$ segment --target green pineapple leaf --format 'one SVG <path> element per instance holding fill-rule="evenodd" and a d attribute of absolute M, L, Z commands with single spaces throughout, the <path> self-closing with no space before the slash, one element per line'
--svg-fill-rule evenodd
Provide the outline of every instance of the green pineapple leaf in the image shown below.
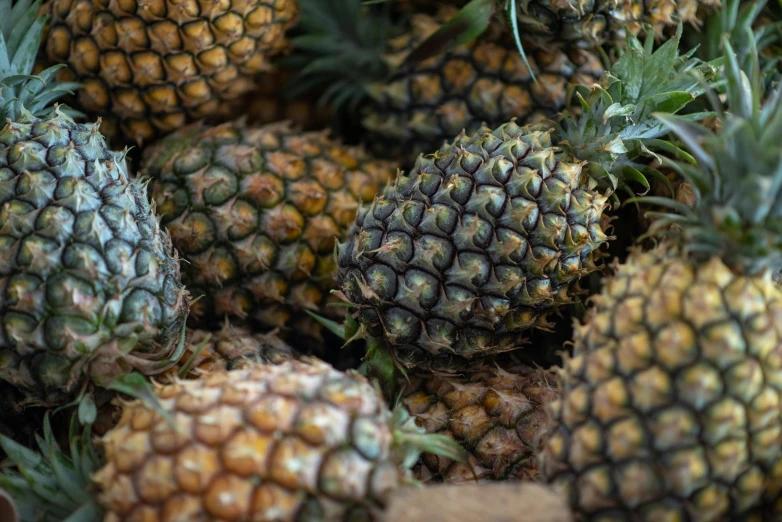
<path fill-rule="evenodd" d="M 330 107 L 335 112 L 347 116 L 355 111 L 366 98 L 368 84 L 384 79 L 389 72 L 389 65 L 383 58 L 391 23 L 387 11 L 389 6 L 367 6 L 356 0 L 300 0 L 300 21 L 297 33 L 290 39 L 294 52 L 279 62 L 281 66 L 292 69 L 295 73 L 286 87 L 286 96 L 292 98 L 320 89 L 324 90 L 320 96 L 319 103 Z"/>
<path fill-rule="evenodd" d="M 36 56 L 41 43 L 47 17 L 38 15 L 43 1 L 18 0 L 15 4 L 10 0 L 4 0 L 0 5 L 0 12 L 4 13 L 0 36 L 0 118 L 16 120 L 27 111 L 35 117 L 44 117 L 50 114 L 54 109 L 53 103 L 64 95 L 74 92 L 81 85 L 71 82 L 56 82 L 53 74 L 64 65 L 54 66 L 44 71 L 39 75 L 32 75 Z M 82 115 L 80 113 L 65 108 L 61 109 L 73 117 Z"/>
<path fill-rule="evenodd" d="M 4 468 L 0 474 L 0 487 L 12 498 L 21 522 L 93 522 L 101 518 L 101 510 L 88 491 L 92 475 L 100 465 L 100 461 L 93 451 L 87 449 L 84 445 L 91 446 L 89 427 L 85 427 L 81 440 L 71 432 L 71 457 L 66 456 L 57 445 L 51 428 L 50 417 L 46 414 L 43 425 L 44 435 L 37 437 L 40 451 L 36 452 L 21 445 L 0 434 L 0 444 L 13 467 Z M 89 455 L 90 459 L 86 462 L 73 456 Z"/>
<path fill-rule="evenodd" d="M 487 30 L 497 7 L 497 0 L 472 0 L 460 10 L 428 38 L 411 51 L 403 62 L 403 66 L 413 64 L 441 54 L 476 39 Z M 515 5 L 516 0 L 508 0 Z"/>
<path fill-rule="evenodd" d="M 722 102 L 715 96 L 710 97 L 722 116 L 722 129 L 715 131 L 676 115 L 658 114 L 657 118 L 677 135 L 697 163 L 666 159 L 664 163 L 677 171 L 693 188 L 695 203 L 693 208 L 641 197 L 640 201 L 667 207 L 671 212 L 663 212 L 650 229 L 650 235 L 669 237 L 679 242 L 686 253 L 698 258 L 720 257 L 726 264 L 743 273 L 755 274 L 767 271 L 777 273 L 782 267 L 782 145 L 778 139 L 782 134 L 782 86 L 777 86 L 769 93 L 762 87 L 760 61 L 751 56 L 743 62 L 726 35 L 723 39 L 725 88 L 728 110 L 722 112 Z"/>
<path fill-rule="evenodd" d="M 640 184 L 644 192 L 650 188 L 644 173 L 647 169 L 645 158 L 659 159 L 658 152 L 673 152 L 678 148 L 662 139 L 669 131 L 667 125 L 653 115 L 661 113 L 677 114 L 704 92 L 705 80 L 713 78 L 720 61 L 705 63 L 692 56 L 692 52 L 680 55 L 678 49 L 682 31 L 681 25 L 674 36 L 655 51 L 653 35 L 649 32 L 643 44 L 634 36 L 629 35 L 624 49 L 596 86 L 577 88 L 582 111 L 578 116 L 566 112 L 556 127 L 558 144 L 576 158 L 589 163 L 587 171 L 601 185 L 611 190 L 633 193 L 626 184 L 629 182 Z M 687 116 L 688 119 L 704 118 L 711 113 L 698 112 Z"/>

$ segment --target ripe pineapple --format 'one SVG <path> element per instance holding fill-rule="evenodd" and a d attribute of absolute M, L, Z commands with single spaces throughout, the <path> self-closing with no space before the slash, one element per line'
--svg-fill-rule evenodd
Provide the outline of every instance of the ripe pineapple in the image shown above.
<path fill-rule="evenodd" d="M 168 235 L 161 230 L 141 184 L 129 180 L 124 154 L 109 151 L 96 125 L 79 124 L 58 108 L 48 104 L 72 84 L 53 83 L 54 68 L 20 83 L 20 78 L 30 74 L 43 31 L 44 17 L 36 17 L 41 3 L 11 5 L 9 0 L 0 1 L 0 11 L 11 14 L 0 41 L 0 61 L 10 65 L 0 71 L 0 107 L 5 124 L 0 131 L 0 337 L 0 379 L 18 388 L 26 397 L 25 403 L 52 407 L 61 405 L 81 392 L 88 382 L 105 387 L 134 369 L 148 375 L 158 373 L 175 363 L 178 357 L 177 342 L 188 311 L 189 298 L 180 281 L 179 264 Z"/>
<path fill-rule="evenodd" d="M 539 436 L 545 425 L 544 405 L 556 399 L 556 392 L 544 373 L 519 363 L 493 366 L 485 365 L 462 377 L 432 374 L 413 374 L 402 394 L 402 403 L 428 433 L 445 433 L 459 442 L 469 453 L 469 461 L 464 463 L 454 461 L 444 457 L 425 453 L 414 469 L 415 476 L 425 483 L 437 482 L 462 483 L 476 480 L 535 480 L 538 474 L 536 452 L 540 449 Z"/>
<path fill-rule="evenodd" d="M 363 105 L 363 126 L 367 131 L 365 138 L 373 153 L 379 156 L 400 160 L 404 168 L 411 167 L 419 154 L 437 150 L 443 143 L 465 129 L 468 133 L 478 131 L 482 123 L 495 127 L 516 117 L 520 124 L 536 121 L 562 111 L 568 103 L 573 86 L 595 84 L 603 72 L 599 54 L 576 49 L 565 51 L 552 48 L 531 52 L 528 61 L 539 82 L 534 81 L 508 32 L 499 25 L 475 41 L 411 66 L 403 63 L 412 50 L 438 29 L 457 10 L 451 6 L 442 6 L 435 15 L 416 14 L 409 21 L 409 27 L 400 35 L 389 29 L 389 37 L 378 40 L 377 30 L 355 35 L 334 32 L 358 26 L 382 27 L 382 19 L 343 6 L 353 4 L 357 0 L 330 0 L 330 11 L 325 13 L 320 0 L 301 0 L 303 36 L 291 40 L 300 51 L 294 66 L 303 69 L 291 86 L 327 85 L 333 96 L 324 98 L 337 108 L 349 102 Z M 309 43 L 314 37 L 336 43 L 313 49 Z M 324 24 L 322 18 L 330 14 L 334 23 Z M 357 43 L 345 45 L 344 40 Z"/>
<path fill-rule="evenodd" d="M 194 0 L 178 0 L 105 2 L 101 0 L 48 0 L 47 11 L 51 18 L 45 49 L 47 63 L 69 65 L 65 77 L 85 84 L 78 92 L 78 107 L 87 113 L 104 118 L 104 131 L 111 137 L 118 133 L 133 143 L 140 143 L 170 132 L 191 121 L 207 118 L 226 118 L 230 112 L 231 102 L 252 89 L 257 74 L 269 68 L 269 58 L 287 48 L 284 32 L 295 23 L 297 16 L 296 0 L 239 0 L 205 3 Z"/>
<path fill-rule="evenodd" d="M 644 48 L 631 36 L 628 50 L 583 100 L 583 114 L 566 118 L 552 130 L 546 126 L 521 127 L 512 121 L 497 128 L 461 136 L 432 155 L 420 157 L 412 171 L 402 176 L 369 206 L 361 209 L 347 239 L 338 246 L 339 278 L 343 292 L 358 311 L 358 319 L 370 335 L 384 338 L 398 365 L 452 371 L 470 365 L 471 359 L 518 348 L 520 335 L 528 328 L 546 325 L 545 313 L 573 301 L 578 279 L 599 268 L 601 246 L 609 240 L 605 214 L 611 190 L 630 179 L 643 180 L 640 140 L 655 148 L 666 129 L 650 116 L 653 110 L 678 111 L 694 98 L 698 85 L 689 73 L 694 63 L 677 57 L 678 37 L 671 40 L 651 54 L 651 37 Z"/>
<path fill-rule="evenodd" d="M 100 440 L 106 458 L 102 463 L 88 451 L 79 452 L 78 433 L 72 433 L 71 446 L 77 450 L 70 460 L 58 453 L 48 430 L 40 444 L 44 458 L 2 437 L 0 442 L 22 474 L 6 470 L 0 477 L 0 486 L 6 488 L 30 519 L 46 511 L 59 514 L 58 521 L 75 512 L 108 522 L 145 520 L 322 521 L 378 521 L 390 494 L 409 479 L 409 467 L 415 462 L 421 449 L 453 451 L 453 443 L 444 437 L 423 434 L 402 408 L 391 413 L 374 387 L 366 379 L 354 373 L 343 373 L 312 359 L 307 363 L 291 361 L 278 365 L 258 365 L 228 372 L 221 370 L 198 380 L 182 381 L 157 388 L 157 397 L 174 424 L 138 401 L 125 405 L 119 425 Z M 68 495 L 50 495 L 52 480 L 68 480 Z M 101 469 L 90 478 L 88 474 L 101 465 Z"/>
<path fill-rule="evenodd" d="M 724 131 L 717 132 L 670 116 L 664 119 L 690 147 L 699 164 L 674 166 L 697 189 L 694 209 L 670 201 L 668 207 L 677 212 L 655 222 L 651 233 L 663 236 L 659 246 L 649 251 L 635 251 L 606 283 L 587 322 L 575 330 L 574 356 L 565 362 L 561 380 L 561 399 L 552 403 L 551 421 L 541 459 L 541 476 L 563 492 L 581 520 L 693 520 L 779 520 L 782 515 L 782 290 L 771 277 L 782 267 L 779 229 L 781 210 L 778 187 L 782 178 L 782 151 L 778 142 L 782 131 L 782 90 L 777 89 L 762 110 L 758 108 L 763 92 L 741 72 L 731 47 L 726 52 L 729 113 L 721 113 Z"/>
<path fill-rule="evenodd" d="M 372 159 L 360 148 L 343 146 L 329 139 L 324 132 L 301 133 L 285 123 L 249 127 L 242 119 L 215 127 L 197 124 L 181 130 L 145 150 L 142 165 L 144 175 L 151 177 L 150 193 L 163 223 L 169 230 L 174 244 L 183 255 L 183 279 L 193 295 L 204 296 L 193 305 L 192 316 L 204 324 L 221 322 L 226 318 L 253 319 L 268 327 L 317 335 L 316 323 L 303 314 L 304 309 L 334 314 L 335 308 L 325 308 L 330 289 L 335 287 L 335 262 L 333 254 L 335 238 L 343 236 L 353 221 L 360 202 L 370 202 L 394 172 L 391 164 Z M 293 312 L 299 312 L 299 323 L 290 324 Z"/>

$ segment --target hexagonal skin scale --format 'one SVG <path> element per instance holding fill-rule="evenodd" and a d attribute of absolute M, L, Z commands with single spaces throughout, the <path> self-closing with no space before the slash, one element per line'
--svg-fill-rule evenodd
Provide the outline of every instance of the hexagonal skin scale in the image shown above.
<path fill-rule="evenodd" d="M 544 324 L 547 312 L 572 301 L 575 281 L 597 268 L 600 246 L 610 238 L 604 232 L 603 212 L 607 206 L 607 195 L 601 194 L 581 168 L 583 163 L 559 157 L 548 132 L 537 127 L 520 127 L 512 121 L 493 130 L 485 128 L 472 135 L 463 134 L 432 155 L 420 157 L 411 173 L 401 175 L 385 193 L 360 211 L 347 240 L 338 246 L 339 280 L 344 294 L 357 307 L 359 319 L 373 335 L 384 338 L 400 365 L 454 371 L 480 357 L 516 349 L 525 330 Z"/>
<path fill-rule="evenodd" d="M 512 38 L 498 23 L 488 32 L 470 43 L 420 62 L 411 67 L 400 67 L 383 81 L 369 86 L 370 103 L 366 107 L 363 123 L 368 130 L 367 140 L 373 153 L 381 157 L 402 158 L 404 168 L 412 166 L 418 155 L 430 153 L 464 129 L 469 134 L 477 131 L 483 126 L 496 127 L 516 117 L 520 124 L 538 121 L 555 115 L 568 105 L 568 89 L 576 85 L 590 85 L 598 81 L 603 71 L 599 54 L 576 49 L 567 52 L 553 48 L 533 51 L 528 54 L 529 69 L 525 64 Z M 451 6 L 444 6 L 434 15 L 419 14 L 412 17 L 410 31 L 389 41 L 385 56 L 392 65 L 401 64 L 411 51 L 433 33 L 457 11 Z M 534 83 L 530 69 L 539 80 Z"/>
<path fill-rule="evenodd" d="M 197 380 L 181 381 L 156 389 L 163 409 L 173 417 L 176 426 L 166 422 L 160 414 L 137 401 L 125 406 L 119 425 L 102 438 L 107 464 L 94 476 L 100 503 L 106 511 L 105 522 L 161 521 L 198 520 L 245 521 L 253 520 L 298 521 L 376 521 L 390 493 L 398 486 L 406 474 L 392 449 L 391 414 L 376 391 L 363 376 L 342 373 L 317 360 L 284 362 L 280 365 L 251 365 L 241 370 L 219 371 Z"/>
<path fill-rule="evenodd" d="M 782 339 L 782 292 L 769 276 L 749 277 L 732 273 L 719 259 L 698 263 L 683 260 L 677 250 L 663 244 L 650 252 L 634 252 L 605 285 L 587 322 L 576 329 L 574 356 L 566 362 L 561 379 L 561 399 L 551 404 L 551 422 L 541 460 L 542 477 L 566 495 L 576 515 L 593 520 L 777 520 L 782 512 Z"/>
<path fill-rule="evenodd" d="M 475 371 L 463 376 L 450 376 L 413 373 L 402 394 L 402 402 L 426 432 L 446 434 L 461 444 L 469 452 L 469 462 L 462 463 L 437 455 L 425 453 L 413 470 L 416 478 L 427 484 L 441 482 L 457 484 L 479 481 L 536 480 L 538 475 L 536 454 L 541 446 L 541 435 L 546 426 L 545 405 L 557 397 L 552 375 L 515 362 L 501 364 L 494 360 L 478 366 Z"/>
<path fill-rule="evenodd" d="M 130 143 L 141 143 L 180 128 L 187 123 L 205 118 L 228 118 L 232 111 L 231 103 L 255 86 L 255 75 L 270 68 L 268 59 L 286 48 L 285 31 L 296 22 L 298 10 L 295 0 L 224 0 L 212 2 L 188 0 L 54 0 L 47 5 L 51 20 L 45 46 L 48 64 L 67 64 L 61 79 L 74 79 L 85 85 L 77 94 L 77 104 L 82 111 L 105 118 L 104 132 L 111 136 L 121 133 Z"/>
<path fill-rule="evenodd" d="M 77 124 L 57 110 L 46 120 L 25 116 L 14 122 L 8 121 L 0 132 L 0 289 L 0 378 L 21 390 L 30 403 L 56 407 L 72 399 L 89 381 L 102 387 L 133 369 L 147 375 L 157 374 L 175 363 L 176 341 L 188 312 L 189 298 L 181 283 L 178 259 L 167 233 L 162 231 L 142 185 L 130 180 L 123 154 L 109 151 L 96 125 Z"/>
<path fill-rule="evenodd" d="M 152 178 L 149 191 L 163 222 L 186 262 L 182 267 L 184 280 L 194 294 L 205 296 L 195 305 L 191 315 L 202 323 L 221 322 L 226 318 L 253 319 L 265 326 L 291 329 L 291 314 L 309 309 L 322 314 L 335 314 L 335 307 L 324 307 L 335 284 L 336 267 L 333 254 L 335 239 L 344 237 L 361 203 L 370 202 L 395 172 L 391 163 L 375 160 L 359 148 L 344 146 L 329 139 L 324 132 L 304 133 L 294 130 L 287 123 L 253 126 L 237 121 L 210 128 L 200 124 L 182 130 L 146 149 L 142 166 L 143 174 Z M 315 330 L 315 325 L 305 317 L 302 322 L 304 330 Z"/>

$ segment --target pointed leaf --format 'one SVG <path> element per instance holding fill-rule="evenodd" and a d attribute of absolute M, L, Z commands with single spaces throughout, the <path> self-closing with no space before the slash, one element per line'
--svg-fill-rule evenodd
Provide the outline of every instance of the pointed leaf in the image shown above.
<path fill-rule="evenodd" d="M 403 65 L 413 64 L 441 54 L 473 40 L 482 34 L 488 27 L 492 16 L 496 9 L 496 0 L 472 0 L 433 34 L 416 47 L 404 60 Z"/>

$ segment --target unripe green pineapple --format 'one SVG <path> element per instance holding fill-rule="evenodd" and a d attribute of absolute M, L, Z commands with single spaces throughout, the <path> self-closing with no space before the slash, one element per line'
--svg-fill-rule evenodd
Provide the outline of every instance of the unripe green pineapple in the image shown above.
<path fill-rule="evenodd" d="M 782 89 L 775 89 L 761 110 L 762 91 L 757 73 L 745 76 L 730 46 L 726 51 L 727 96 L 730 112 L 715 107 L 724 124 L 718 133 L 682 118 L 662 117 L 688 146 L 698 165 L 668 163 L 696 189 L 693 207 L 661 198 L 647 198 L 672 210 L 653 223 L 650 233 L 661 241 L 652 251 L 635 251 L 605 284 L 587 321 L 575 331 L 573 357 L 565 361 L 560 380 L 561 399 L 551 404 L 551 420 L 541 458 L 542 477 L 565 494 L 578 520 L 635 521 L 681 520 L 692 521 L 744 520 L 771 521 L 782 518 L 782 288 L 772 279 L 782 266 L 780 185 L 782 181 L 782 103 Z"/>
<path fill-rule="evenodd" d="M 677 56 L 678 37 L 651 54 L 651 37 L 644 47 L 632 37 L 626 52 L 582 100 L 583 113 L 549 125 L 519 126 L 512 121 L 493 130 L 485 129 L 471 135 L 464 134 L 432 154 L 420 157 L 411 172 L 398 175 L 396 182 L 369 206 L 362 208 L 347 240 L 339 245 L 340 285 L 348 300 L 357 308 L 359 321 L 372 336 L 384 338 L 398 365 L 452 371 L 469 365 L 471 359 L 517 348 L 526 329 L 546 325 L 545 314 L 574 301 L 578 279 L 600 267 L 600 247 L 610 239 L 606 215 L 611 191 L 631 179 L 644 181 L 643 149 L 637 140 L 646 140 L 647 148 L 660 146 L 652 139 L 664 135 L 664 127 L 649 116 L 654 109 L 676 112 L 692 100 L 699 84 L 687 72 L 695 65 Z"/>
<path fill-rule="evenodd" d="M 79 124 L 57 108 L 52 111 L 47 103 L 73 84 L 46 86 L 55 72 L 52 68 L 20 85 L 18 75 L 30 73 L 45 19 L 34 17 L 40 5 L 37 1 L 26 10 L 15 9 L 6 27 L 14 29 L 0 44 L 0 55 L 14 66 L 0 72 L 1 102 L 6 123 L 0 130 L 0 359 L 0 379 L 13 385 L 27 397 L 26 402 L 58 407 L 82 391 L 88 382 L 105 387 L 134 369 L 148 375 L 158 373 L 177 362 L 177 346 L 190 300 L 180 281 L 179 263 L 168 235 L 160 229 L 152 207 L 147 202 L 144 186 L 129 179 L 123 153 L 109 151 L 96 125 Z M 1 2 L 0 11 L 10 8 L 9 2 Z"/>
<path fill-rule="evenodd" d="M 283 333 L 318 334 L 317 324 L 306 316 L 305 309 L 334 315 L 339 309 L 325 306 L 335 283 L 336 266 L 333 253 L 335 238 L 343 237 L 353 220 L 360 203 L 370 202 L 394 172 L 391 164 L 373 159 L 361 148 L 344 146 L 329 139 L 325 132 L 299 132 L 286 123 L 250 126 L 239 120 L 212 128 L 199 123 L 176 132 L 144 152 L 143 173 L 151 178 L 150 195 L 176 246 L 183 256 L 183 279 L 192 294 L 199 297 L 190 315 L 201 324 L 220 324 L 226 319 L 251 319 L 266 327 L 281 328 Z M 295 324 L 290 323 L 294 313 L 298 314 Z"/>

